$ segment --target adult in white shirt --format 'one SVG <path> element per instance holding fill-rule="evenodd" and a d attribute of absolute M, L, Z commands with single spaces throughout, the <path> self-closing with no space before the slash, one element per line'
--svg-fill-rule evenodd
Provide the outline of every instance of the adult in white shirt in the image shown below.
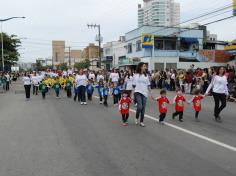
<path fill-rule="evenodd" d="M 95 76 L 94 72 L 90 72 L 88 77 L 90 81 L 91 79 L 93 83 L 95 80 Z"/>
<path fill-rule="evenodd" d="M 6 78 L 6 91 L 9 91 L 11 78 L 8 72 L 5 76 Z"/>
<path fill-rule="evenodd" d="M 228 85 L 227 79 L 224 75 L 225 73 L 225 69 L 224 67 L 220 67 L 217 71 L 216 75 L 213 77 L 211 82 L 205 94 L 207 96 L 212 88 L 212 94 L 214 98 L 215 104 L 214 112 L 215 120 L 218 122 L 222 122 L 220 115 L 221 111 L 226 107 L 226 98 L 229 94 L 227 85 Z M 221 102 L 221 106 L 220 104 Z"/>
<path fill-rule="evenodd" d="M 33 85 L 33 95 L 38 95 L 39 81 L 40 83 L 39 78 L 39 77 L 35 71 L 34 74 L 31 78 Z"/>
<path fill-rule="evenodd" d="M 29 73 L 25 73 L 23 77 L 24 86 L 25 90 L 26 100 L 27 102 L 30 98 L 31 83 L 31 77 Z"/>
<path fill-rule="evenodd" d="M 144 119 L 146 104 L 148 93 L 151 91 L 150 86 L 150 81 L 148 76 L 146 73 L 146 69 L 147 67 L 145 63 L 141 62 L 140 62 L 137 67 L 137 69 L 136 73 L 134 77 L 133 83 L 134 91 L 135 100 L 137 104 L 137 106 L 135 124 L 138 125 L 138 121 L 140 116 L 140 126 L 144 127 Z"/>
<path fill-rule="evenodd" d="M 104 81 L 104 77 L 100 71 L 99 70 L 97 77 L 97 83 L 99 83 L 101 81 L 105 82 Z"/>
<path fill-rule="evenodd" d="M 80 73 L 76 76 L 75 81 L 78 91 L 78 99 L 81 103 L 81 105 L 87 105 L 86 98 L 86 86 L 88 81 L 87 77 L 84 73 L 82 69 L 78 72 Z M 74 99 L 76 100 L 76 96 Z"/>
<path fill-rule="evenodd" d="M 125 78 L 125 79 L 124 83 L 125 81 L 125 91 L 126 89 L 129 93 L 130 96 L 133 89 L 133 78 L 134 80 L 133 75 L 133 73 L 130 69 Z"/>
<path fill-rule="evenodd" d="M 119 75 L 115 69 L 114 68 L 113 73 L 112 71 L 109 77 L 109 78 L 112 83 L 118 83 L 120 77 L 119 76 Z"/>

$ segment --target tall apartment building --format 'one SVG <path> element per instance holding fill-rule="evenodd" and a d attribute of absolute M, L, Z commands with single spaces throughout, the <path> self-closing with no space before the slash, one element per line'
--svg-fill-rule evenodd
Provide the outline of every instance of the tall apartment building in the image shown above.
<path fill-rule="evenodd" d="M 143 0 L 143 6 L 140 4 L 138 4 L 138 27 L 140 27 L 144 25 L 163 26 L 174 26 L 179 24 L 180 22 L 180 4 L 175 2 L 173 1 L 175 0 Z"/>
<path fill-rule="evenodd" d="M 65 41 L 52 41 L 52 62 L 53 66 L 55 66 L 65 62 Z"/>

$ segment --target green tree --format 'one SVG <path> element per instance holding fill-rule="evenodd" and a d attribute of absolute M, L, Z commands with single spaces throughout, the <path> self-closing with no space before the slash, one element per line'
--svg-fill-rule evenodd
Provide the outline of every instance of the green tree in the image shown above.
<path fill-rule="evenodd" d="M 42 71 L 43 69 L 42 63 L 38 60 L 37 59 L 35 66 L 35 70 L 38 71 Z"/>
<path fill-rule="evenodd" d="M 3 44 L 4 58 L 5 68 L 9 69 L 10 67 L 16 63 L 19 59 L 20 53 L 19 55 L 17 48 L 22 45 L 21 44 L 20 38 L 19 40 L 16 35 L 9 35 L 5 33 L 0 33 L 0 38 L 2 34 L 3 36 Z M 0 61 L 1 68 L 2 66 L 2 57 L 0 57 L 1 63 Z M 2 48 L 0 47 L 0 54 L 2 52 Z M 0 39 L 0 46 L 1 46 L 2 45 Z"/>
<path fill-rule="evenodd" d="M 60 71 L 68 70 L 67 64 L 65 63 L 61 63 L 63 64 L 59 64 L 57 67 L 57 70 L 62 70 Z"/>
<path fill-rule="evenodd" d="M 75 68 L 79 70 L 82 69 L 88 69 L 91 65 L 89 59 L 84 59 L 86 60 L 76 63 L 75 64 Z"/>

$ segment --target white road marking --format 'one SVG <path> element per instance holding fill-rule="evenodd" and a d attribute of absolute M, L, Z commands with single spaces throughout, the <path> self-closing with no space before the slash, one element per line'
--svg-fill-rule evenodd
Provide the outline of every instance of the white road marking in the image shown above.
<path fill-rule="evenodd" d="M 236 152 L 236 147 L 234 147 L 230 145 L 224 143 L 208 137 L 197 133 L 183 128 L 176 125 L 170 124 L 172 123 L 164 122 L 166 126 L 168 126 L 180 131 L 184 132 L 185 133 L 193 136 L 204 140 L 211 143 L 215 144 L 219 146 L 230 150 Z M 159 119 L 154 117 L 153 117 L 149 115 L 145 115 L 145 117 L 154 121 L 157 121 L 158 123 Z M 130 109 L 130 112 L 136 113 L 136 110 L 132 109 Z M 93 96 L 98 99 L 99 97 L 97 96 Z"/>

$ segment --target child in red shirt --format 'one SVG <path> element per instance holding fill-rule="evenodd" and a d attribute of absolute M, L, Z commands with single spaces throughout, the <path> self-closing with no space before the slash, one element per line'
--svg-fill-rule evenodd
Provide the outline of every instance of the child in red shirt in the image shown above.
<path fill-rule="evenodd" d="M 194 92 L 194 95 L 191 100 L 188 101 L 188 103 L 193 103 L 194 108 L 195 112 L 195 118 L 197 122 L 199 121 L 198 117 L 199 113 L 201 110 L 201 100 L 205 97 L 201 95 L 200 94 L 200 89 L 196 89 Z"/>
<path fill-rule="evenodd" d="M 175 110 L 176 112 L 172 114 L 172 119 L 175 119 L 176 116 L 179 115 L 179 121 L 182 122 L 183 122 L 183 118 L 184 106 L 184 102 L 186 101 L 183 95 L 182 96 L 182 91 L 179 89 L 176 90 L 177 94 L 174 99 L 173 103 L 175 104 Z"/>
<path fill-rule="evenodd" d="M 123 91 L 122 93 L 122 97 L 119 103 L 119 109 L 122 116 L 123 126 L 128 126 L 129 111 L 130 105 L 132 101 L 131 98 L 128 97 L 129 93 L 127 91 Z"/>
<path fill-rule="evenodd" d="M 167 92 L 166 94 L 166 90 L 161 90 L 160 93 L 161 96 L 157 98 L 154 98 L 152 95 L 152 99 L 155 101 L 158 101 L 158 106 L 160 114 L 159 117 L 159 122 L 160 124 L 164 124 L 164 120 L 166 116 L 167 112 L 168 108 L 167 110 L 167 105 L 170 104 L 170 103 L 167 97 L 166 96 Z"/>

